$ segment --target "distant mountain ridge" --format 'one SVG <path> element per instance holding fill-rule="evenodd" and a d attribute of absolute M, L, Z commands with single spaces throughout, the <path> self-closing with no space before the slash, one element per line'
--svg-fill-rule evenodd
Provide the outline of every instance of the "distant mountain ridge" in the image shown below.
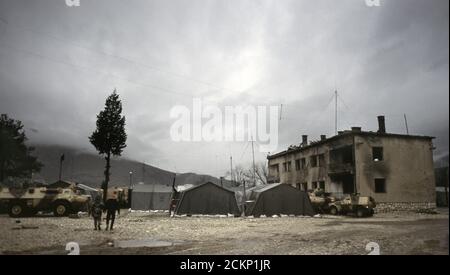
<path fill-rule="evenodd" d="M 62 175 L 62 179 L 85 184 L 92 187 L 100 187 L 101 183 L 104 179 L 104 173 L 105 159 L 98 155 L 88 152 L 84 152 L 74 148 L 60 146 L 38 145 L 33 145 L 35 148 L 34 154 L 44 165 L 40 173 L 32 175 L 34 179 L 48 183 L 52 183 L 58 180 L 59 176 L 59 163 L 62 153 L 65 157 L 63 162 Z M 147 184 L 154 184 L 171 186 L 175 173 L 135 161 L 122 158 L 114 158 L 111 162 L 111 186 L 130 186 L 130 170 L 132 173 L 131 180 L 133 185 L 140 183 Z M 220 180 L 215 177 L 208 175 L 202 175 L 194 173 L 181 173 L 176 175 L 176 186 L 188 184 L 197 185 L 210 181 L 220 185 Z M 224 187 L 231 187 L 231 182 L 224 180 Z"/>

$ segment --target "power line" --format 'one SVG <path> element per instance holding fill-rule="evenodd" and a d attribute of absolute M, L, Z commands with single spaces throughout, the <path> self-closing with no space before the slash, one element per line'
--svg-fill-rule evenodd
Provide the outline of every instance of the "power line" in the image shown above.
<path fill-rule="evenodd" d="M 245 148 L 243 151 L 243 152 L 240 157 L 239 160 L 241 160 L 246 152 L 247 148 L 248 148 L 250 143 L 248 141 Z"/>
<path fill-rule="evenodd" d="M 94 70 L 90 68 L 63 61 L 53 58 L 31 51 L 17 48 L 10 45 L 4 44 L 0 44 L 1 47 L 7 48 L 17 52 L 25 53 L 26 54 L 36 56 L 42 59 L 50 61 L 56 63 L 58 63 L 73 67 L 79 70 L 84 71 L 88 70 L 89 71 L 98 73 L 108 75 L 114 78 L 141 86 L 153 88 L 166 93 L 174 94 L 189 97 L 194 97 L 194 95 L 177 92 L 169 89 L 150 84 L 139 83 L 129 79 L 112 74 L 108 72 L 98 71 L 100 70 Z"/>
<path fill-rule="evenodd" d="M 337 103 L 338 93 L 336 89 L 335 92 L 335 135 L 339 134 L 338 133 L 338 129 L 337 131 L 338 125 L 338 116 L 337 118 L 338 113 L 337 109 L 338 105 Z"/>
<path fill-rule="evenodd" d="M 350 108 L 343 100 L 341 95 L 339 93 L 337 97 L 340 102 L 349 110 L 350 110 Z"/>
<path fill-rule="evenodd" d="M 18 25 L 11 25 L 4 19 L 0 17 L 0 21 L 4 22 L 4 24 L 10 27 L 27 31 L 32 33 L 46 36 L 55 40 L 61 41 L 72 45 L 76 47 L 80 48 L 100 54 L 112 57 L 152 70 L 168 75 L 172 75 L 174 77 L 184 79 L 204 85 L 219 91 L 222 90 L 234 92 L 239 92 L 228 88 L 219 87 L 215 85 L 205 81 L 193 78 L 193 77 L 173 72 L 158 68 L 156 66 L 138 62 L 126 57 L 116 55 L 108 52 L 95 49 L 76 43 L 65 38 L 63 38 L 46 33 L 39 30 L 34 29 Z"/>

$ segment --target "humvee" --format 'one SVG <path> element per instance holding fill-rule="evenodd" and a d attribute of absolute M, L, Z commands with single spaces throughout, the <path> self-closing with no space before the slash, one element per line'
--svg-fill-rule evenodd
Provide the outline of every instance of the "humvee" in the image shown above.
<path fill-rule="evenodd" d="M 332 202 L 328 205 L 330 214 L 335 215 L 341 214 L 345 215 L 349 213 L 353 213 L 358 217 L 372 216 L 374 213 L 374 209 L 376 206 L 375 200 L 371 197 L 367 196 L 361 196 L 357 194 L 353 194 L 345 197 L 343 199 Z"/>
<path fill-rule="evenodd" d="M 56 217 L 64 216 L 81 211 L 87 211 L 90 199 L 90 196 L 77 194 L 72 188 L 51 188 L 41 187 L 17 188 L 1 187 L 0 185 L 0 204 L 8 209 L 8 214 L 12 217 L 32 216 L 33 215 L 40 211 L 45 212 L 52 212 Z"/>

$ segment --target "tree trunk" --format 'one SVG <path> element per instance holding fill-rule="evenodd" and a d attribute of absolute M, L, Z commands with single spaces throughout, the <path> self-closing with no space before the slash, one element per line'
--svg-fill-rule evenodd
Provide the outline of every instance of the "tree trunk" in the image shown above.
<path fill-rule="evenodd" d="M 108 187 L 110 178 L 110 171 L 109 173 L 110 167 L 110 154 L 108 151 L 106 158 L 105 156 L 106 161 L 106 165 L 104 174 L 105 176 L 105 180 L 103 188 L 103 199 L 104 203 L 106 203 Z"/>
<path fill-rule="evenodd" d="M 4 177 L 5 166 L 5 162 L 3 160 L 0 164 L 0 183 L 3 183 Z"/>

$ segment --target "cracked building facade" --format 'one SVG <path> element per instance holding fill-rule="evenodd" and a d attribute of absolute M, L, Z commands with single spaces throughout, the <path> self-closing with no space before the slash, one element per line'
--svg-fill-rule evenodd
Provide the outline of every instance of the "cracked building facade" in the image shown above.
<path fill-rule="evenodd" d="M 435 180 L 433 164 L 433 137 L 387 133 L 384 116 L 378 116 L 378 132 L 362 131 L 360 127 L 354 127 L 350 130 L 338 132 L 338 135 L 328 138 L 322 135 L 319 141 L 309 142 L 306 135 L 302 136 L 302 143 L 297 146 L 290 146 L 287 150 L 268 156 L 269 182 L 276 182 L 290 184 L 302 190 L 310 190 L 320 188 L 338 197 L 348 194 L 357 193 L 363 196 L 372 196 L 378 203 L 378 211 L 390 210 L 431 209 L 436 207 Z"/>

